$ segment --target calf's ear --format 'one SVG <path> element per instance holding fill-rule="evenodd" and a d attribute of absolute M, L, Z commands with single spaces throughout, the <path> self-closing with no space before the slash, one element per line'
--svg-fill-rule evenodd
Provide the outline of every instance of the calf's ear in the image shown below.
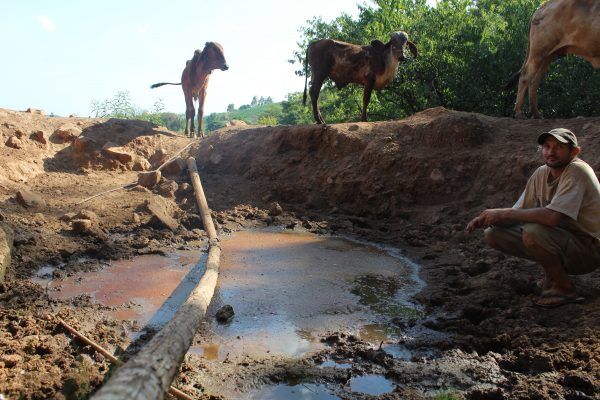
<path fill-rule="evenodd" d="M 415 58 L 417 58 L 418 54 L 418 50 L 416 46 L 413 42 L 409 41 L 407 41 L 407 45 L 409 49 L 414 57 Z"/>

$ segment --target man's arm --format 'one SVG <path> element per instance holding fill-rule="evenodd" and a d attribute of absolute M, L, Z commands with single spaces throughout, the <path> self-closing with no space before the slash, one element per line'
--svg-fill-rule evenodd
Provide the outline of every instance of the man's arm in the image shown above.
<path fill-rule="evenodd" d="M 513 208 L 491 209 L 485 210 L 477 217 L 470 221 L 466 228 L 469 233 L 478 228 L 483 228 L 494 225 L 501 225 L 513 222 L 521 222 L 536 223 L 552 227 L 557 226 L 562 218 L 562 213 L 544 207 L 542 208 L 533 208 L 525 209 Z"/>

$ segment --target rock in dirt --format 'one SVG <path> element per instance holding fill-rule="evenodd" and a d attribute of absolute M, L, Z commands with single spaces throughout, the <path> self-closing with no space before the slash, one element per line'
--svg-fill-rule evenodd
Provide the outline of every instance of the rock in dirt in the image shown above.
<path fill-rule="evenodd" d="M 38 194 L 24 189 L 17 192 L 16 197 L 17 202 L 23 206 L 27 208 L 44 207 L 46 206 L 46 201 Z"/>
<path fill-rule="evenodd" d="M 142 172 L 138 173 L 138 185 L 148 188 L 152 188 L 157 185 L 157 184 L 160 180 L 162 176 L 160 171 L 151 171 L 149 172 Z"/>
<path fill-rule="evenodd" d="M 32 138 L 37 141 L 43 144 L 48 144 L 48 136 L 45 131 L 41 130 L 38 130 L 33 133 Z"/>
<path fill-rule="evenodd" d="M 16 149 L 20 149 L 23 148 L 23 142 L 15 136 L 11 136 L 5 143 L 6 146 L 9 147 Z"/>
<path fill-rule="evenodd" d="M 269 204 L 269 215 L 272 216 L 277 216 L 282 214 L 283 212 L 283 210 L 281 206 L 277 202 L 273 202 Z"/>
<path fill-rule="evenodd" d="M 133 161 L 133 155 L 126 150 L 121 146 L 120 146 L 112 142 L 108 142 L 103 146 L 102 150 L 106 155 L 113 159 L 117 160 L 122 163 L 127 163 Z"/>
<path fill-rule="evenodd" d="M 142 157 L 139 157 L 135 159 L 132 169 L 135 171 L 147 171 L 152 169 L 150 162 L 146 159 Z"/>
<path fill-rule="evenodd" d="M 79 137 L 74 140 L 73 145 L 74 151 L 77 153 L 84 153 L 92 151 L 96 142 L 93 139 L 85 137 Z"/>
<path fill-rule="evenodd" d="M 71 222 L 71 226 L 73 231 L 77 233 L 82 233 L 87 234 L 92 233 L 92 229 L 93 223 L 91 220 L 87 219 L 73 219 Z"/>
<path fill-rule="evenodd" d="M 73 219 L 78 219 L 89 220 L 93 222 L 91 223 L 95 223 L 99 221 L 99 218 L 97 214 L 92 211 L 84 209 L 85 210 L 82 210 L 73 217 Z"/>
<path fill-rule="evenodd" d="M 179 225 L 178 221 L 173 218 L 170 214 L 165 200 L 159 197 L 157 197 L 146 201 L 145 207 L 153 216 L 151 223 L 158 221 L 162 225 L 173 231 L 175 231 Z"/>
<path fill-rule="evenodd" d="M 161 148 L 160 148 L 155 151 L 155 152 L 149 159 L 152 165 L 158 166 L 163 164 L 163 163 L 169 159 L 168 154 L 166 150 Z"/>
<path fill-rule="evenodd" d="M 11 262 L 11 255 L 13 248 L 14 234 L 11 228 L 7 225 L 3 223 L 0 223 L 0 283 L 4 280 L 5 273 Z"/>
<path fill-rule="evenodd" d="M 67 213 L 62 215 L 59 219 L 64 222 L 69 222 L 73 219 L 75 218 L 76 213 L 74 213 L 70 212 L 72 213 Z"/>
<path fill-rule="evenodd" d="M 73 124 L 69 123 L 60 126 L 59 128 L 54 131 L 54 135 L 64 143 L 68 141 L 73 141 L 81 135 L 82 131 L 79 127 Z"/>
<path fill-rule="evenodd" d="M 137 185 L 130 189 L 130 191 L 138 192 L 143 193 L 151 193 L 151 191 L 147 188 L 138 184 L 139 185 Z"/>
<path fill-rule="evenodd" d="M 219 323 L 226 323 L 230 321 L 233 317 L 234 315 L 234 311 L 232 306 L 230 305 L 225 305 L 219 309 L 216 313 L 215 317 Z"/>
<path fill-rule="evenodd" d="M 165 197 L 169 198 L 173 198 L 175 197 L 175 193 L 178 189 L 178 184 L 174 181 L 166 179 L 165 179 L 158 184 L 157 191 L 162 195 Z"/>
<path fill-rule="evenodd" d="M 178 175 L 185 171 L 186 167 L 186 163 L 180 156 L 164 166 L 163 170 L 165 175 Z"/>
<path fill-rule="evenodd" d="M 44 116 L 45 114 L 44 110 L 33 108 L 30 107 L 24 112 L 28 113 L 40 115 Z"/>

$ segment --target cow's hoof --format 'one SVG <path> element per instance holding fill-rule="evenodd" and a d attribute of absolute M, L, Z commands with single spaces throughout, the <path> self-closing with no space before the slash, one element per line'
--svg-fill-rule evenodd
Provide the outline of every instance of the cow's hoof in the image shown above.
<path fill-rule="evenodd" d="M 516 114 L 515 115 L 515 119 L 517 119 L 521 120 L 526 119 L 526 115 L 525 117 L 524 113 L 518 113 Z"/>

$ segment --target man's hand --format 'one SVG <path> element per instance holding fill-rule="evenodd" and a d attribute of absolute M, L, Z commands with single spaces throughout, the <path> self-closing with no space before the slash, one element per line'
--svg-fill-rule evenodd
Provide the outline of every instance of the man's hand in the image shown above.
<path fill-rule="evenodd" d="M 475 229 L 488 227 L 492 225 L 500 224 L 509 220 L 508 213 L 511 209 L 490 209 L 483 211 L 480 215 L 469 222 L 465 230 L 469 233 L 473 232 Z"/>

